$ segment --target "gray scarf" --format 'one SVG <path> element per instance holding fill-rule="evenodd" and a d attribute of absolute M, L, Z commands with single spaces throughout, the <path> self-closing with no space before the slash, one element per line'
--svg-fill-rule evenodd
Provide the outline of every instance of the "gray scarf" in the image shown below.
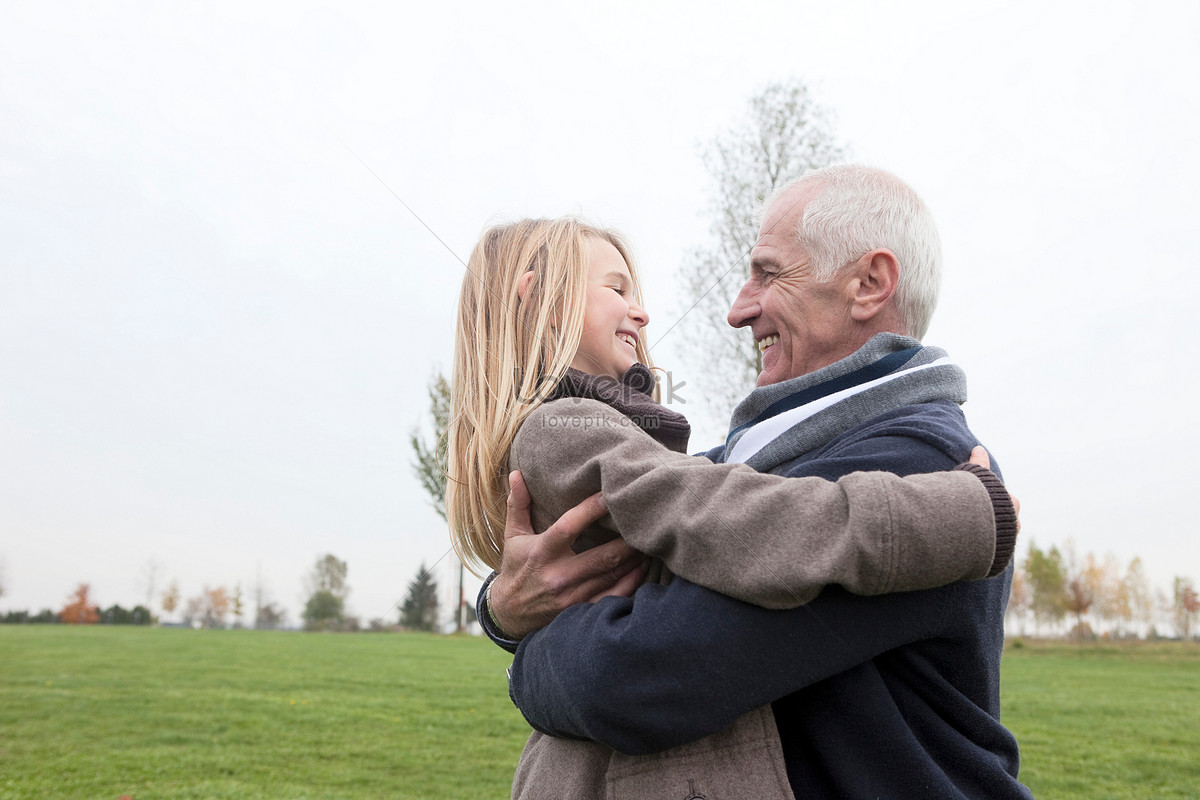
<path fill-rule="evenodd" d="M 746 463 L 759 471 L 771 471 L 823 445 L 852 428 L 880 414 L 908 405 L 947 399 L 961 405 L 967 399 L 965 373 L 939 348 L 922 346 L 917 339 L 884 332 L 871 338 L 864 346 L 850 356 L 807 375 L 755 389 L 734 411 L 722 461 Z"/>

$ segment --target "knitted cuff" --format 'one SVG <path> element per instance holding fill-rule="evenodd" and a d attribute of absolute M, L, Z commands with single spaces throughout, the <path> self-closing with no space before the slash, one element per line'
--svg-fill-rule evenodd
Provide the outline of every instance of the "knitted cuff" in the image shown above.
<path fill-rule="evenodd" d="M 956 470 L 968 471 L 977 477 L 988 491 L 993 507 L 996 532 L 996 540 L 994 560 L 987 577 L 992 577 L 1004 572 L 1013 556 L 1018 532 L 1017 516 L 1012 499 L 1004 485 L 994 473 L 984 467 L 971 463 L 964 463 L 955 467 Z"/>

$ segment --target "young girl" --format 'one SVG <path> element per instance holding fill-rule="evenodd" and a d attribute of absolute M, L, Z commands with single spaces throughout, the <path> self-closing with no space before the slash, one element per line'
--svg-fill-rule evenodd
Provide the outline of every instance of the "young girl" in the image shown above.
<path fill-rule="evenodd" d="M 998 574 L 1012 557 L 1015 523 L 998 532 L 995 520 L 1012 516 L 1011 499 L 966 471 L 900 478 L 887 473 L 856 473 L 834 483 L 815 478 L 785 478 L 684 455 L 690 430 L 684 417 L 654 402 L 655 388 L 643 332 L 648 322 L 629 249 L 617 234 L 570 218 L 524 221 L 488 229 L 471 255 L 459 302 L 449 443 L 448 515 L 456 549 L 466 563 L 498 569 L 502 553 L 509 469 L 521 469 L 534 501 L 533 525 L 539 532 L 587 496 L 602 490 L 610 514 L 576 541 L 578 551 L 620 534 L 636 549 L 662 560 L 653 579 L 666 581 L 672 573 L 719 592 L 771 609 L 800 606 L 834 582 L 859 595 L 914 590 Z M 655 797 L 654 791 L 677 792 L 664 778 L 686 774 L 710 796 L 791 797 L 771 708 L 767 706 L 745 715 L 723 732 L 654 756 L 625 756 L 597 743 L 556 739 L 534 732 L 521 758 L 513 788 L 513 797 Z"/>

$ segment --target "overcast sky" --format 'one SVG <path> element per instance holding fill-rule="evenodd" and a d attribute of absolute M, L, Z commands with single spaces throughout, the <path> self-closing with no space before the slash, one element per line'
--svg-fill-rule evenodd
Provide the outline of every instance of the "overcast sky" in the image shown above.
<path fill-rule="evenodd" d="M 628 233 L 647 278 L 652 330 L 665 331 L 688 302 L 674 286 L 684 249 L 706 242 L 711 188 L 697 148 L 738 121 L 750 97 L 770 81 L 800 78 L 835 116 L 836 133 L 857 160 L 893 170 L 925 196 L 941 226 L 947 264 L 941 304 L 927 342 L 943 346 L 968 371 L 971 425 L 996 454 L 1022 504 L 1023 540 L 1143 561 L 1158 586 L 1181 574 L 1200 579 L 1194 476 L 1197 319 L 1200 187 L 1200 6 L 1195 3 L 761 3 L 737 12 L 726 3 L 491 4 L 303 3 L 4 3 L 0 7 L 0 552 L 7 589 L 0 610 L 58 608 L 81 580 L 102 605 L 146 602 L 146 564 L 161 564 L 158 588 L 177 578 L 186 598 L 207 586 L 262 585 L 298 619 L 305 571 L 326 551 L 349 562 L 350 609 L 364 619 L 389 616 L 422 561 L 449 584 L 448 536 L 412 475 L 408 433 L 428 417 L 427 380 L 451 363 L 453 310 L 466 256 L 487 223 L 527 215 L 581 214 Z M 688 343 L 667 336 L 655 360 L 686 380 Z M 725 424 L 684 406 L 695 424 L 694 450 L 716 443 Z"/>

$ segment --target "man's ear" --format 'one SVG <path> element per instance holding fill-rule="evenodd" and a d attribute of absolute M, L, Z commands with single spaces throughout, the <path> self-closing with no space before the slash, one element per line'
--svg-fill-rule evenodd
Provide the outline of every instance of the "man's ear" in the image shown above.
<path fill-rule="evenodd" d="M 524 300 L 529 288 L 529 286 L 535 276 L 535 272 L 531 271 L 526 271 L 519 277 L 517 285 L 517 292 L 519 299 Z"/>
<path fill-rule="evenodd" d="M 893 252 L 887 249 L 877 249 L 867 253 L 854 264 L 854 277 L 849 285 L 852 291 L 851 317 L 858 322 L 867 322 L 874 318 L 888 306 L 898 286 L 899 274 L 898 262 Z"/>

